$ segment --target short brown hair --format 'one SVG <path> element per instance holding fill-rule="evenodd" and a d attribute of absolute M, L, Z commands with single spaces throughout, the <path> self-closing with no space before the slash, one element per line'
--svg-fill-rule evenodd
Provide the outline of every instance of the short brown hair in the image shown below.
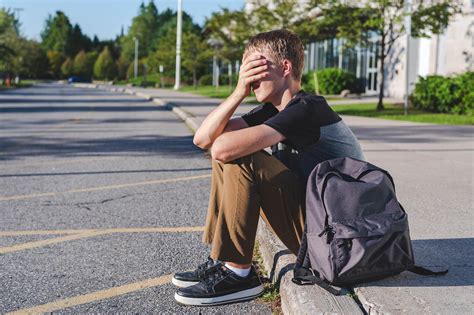
<path fill-rule="evenodd" d="M 281 64 L 284 59 L 288 59 L 292 64 L 293 68 L 292 75 L 296 80 L 301 80 L 304 63 L 304 47 L 298 35 L 290 31 L 284 29 L 280 29 L 258 34 L 252 37 L 246 45 L 244 52 L 246 53 L 252 51 L 265 51 L 274 57 L 276 62 Z"/>

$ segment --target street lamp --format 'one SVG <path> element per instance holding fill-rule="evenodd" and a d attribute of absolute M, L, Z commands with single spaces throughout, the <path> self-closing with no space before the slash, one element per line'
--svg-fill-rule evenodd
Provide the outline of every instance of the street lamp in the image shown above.
<path fill-rule="evenodd" d="M 182 24 L 182 0 L 178 0 L 177 19 L 177 28 L 176 49 L 176 60 L 175 81 L 175 85 L 173 89 L 178 90 L 180 86 L 180 79 L 181 57 L 181 46 Z"/>
<path fill-rule="evenodd" d="M 405 81 L 405 88 L 404 111 L 404 115 L 408 115 L 408 101 L 410 85 L 409 78 L 410 48 L 411 26 L 411 0 L 406 0 L 405 3 L 405 13 L 406 11 L 405 20 L 405 27 L 407 39 L 406 40 L 406 63 L 405 68 L 406 66 Z"/>
<path fill-rule="evenodd" d="M 138 38 L 134 37 L 133 38 L 133 39 L 135 43 L 135 50 L 134 67 L 134 78 L 137 79 L 138 71 L 138 50 L 139 42 Z"/>
<path fill-rule="evenodd" d="M 214 49 L 213 64 L 213 80 L 212 84 L 217 87 L 219 86 L 219 68 L 217 62 L 217 52 L 223 45 L 223 43 L 219 40 L 215 38 L 211 38 L 208 40 L 208 44 Z"/>

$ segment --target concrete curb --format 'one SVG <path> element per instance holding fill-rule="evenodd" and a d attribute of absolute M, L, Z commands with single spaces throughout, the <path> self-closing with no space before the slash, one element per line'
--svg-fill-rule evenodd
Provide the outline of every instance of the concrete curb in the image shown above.
<path fill-rule="evenodd" d="M 270 230 L 262 219 L 260 219 L 257 232 L 257 239 L 265 268 L 269 272 L 268 276 L 272 282 L 279 286 L 283 314 L 290 314 L 365 314 L 352 297 L 348 295 L 338 296 L 334 296 L 318 286 L 299 286 L 291 282 L 293 274 L 292 272 L 296 258 Z M 98 88 L 131 94 L 151 101 L 160 106 L 163 106 L 171 110 L 189 126 L 193 133 L 197 130 L 200 124 L 195 118 L 175 104 L 166 102 L 158 98 L 127 88 L 114 88 L 107 86 L 101 86 L 95 85 L 95 87 L 81 85 L 77 87 Z"/>

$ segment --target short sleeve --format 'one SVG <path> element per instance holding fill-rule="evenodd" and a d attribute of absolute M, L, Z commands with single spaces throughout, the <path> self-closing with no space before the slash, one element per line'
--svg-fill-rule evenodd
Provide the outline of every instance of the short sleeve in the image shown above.
<path fill-rule="evenodd" d="M 272 117 L 278 113 L 278 110 L 270 103 L 266 103 L 261 105 L 260 105 L 255 108 L 249 112 L 243 115 L 242 117 L 247 124 L 250 127 L 259 125 L 263 123 L 267 120 Z"/>
<path fill-rule="evenodd" d="M 303 148 L 318 141 L 320 136 L 320 127 L 315 118 L 315 111 L 314 107 L 303 99 L 301 101 L 291 105 L 280 112 L 276 115 L 266 121 L 265 124 L 271 127 L 285 136 L 290 145 L 297 149 Z"/>

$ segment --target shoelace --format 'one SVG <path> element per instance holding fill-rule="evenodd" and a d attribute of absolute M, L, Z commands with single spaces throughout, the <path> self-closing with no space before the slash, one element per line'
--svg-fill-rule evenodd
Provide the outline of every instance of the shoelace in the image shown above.
<path fill-rule="evenodd" d="M 218 261 L 214 261 L 211 257 L 208 257 L 208 260 L 200 265 L 198 266 L 197 271 L 199 276 L 203 276 L 210 272 L 212 272 L 212 270 L 219 267 L 222 263 Z"/>
<path fill-rule="evenodd" d="M 227 272 L 224 269 L 221 263 L 220 265 L 219 263 L 218 268 L 212 268 L 212 272 L 208 273 L 206 277 L 205 279 L 204 277 L 204 281 L 206 284 L 209 291 L 217 281 L 227 276 Z"/>

